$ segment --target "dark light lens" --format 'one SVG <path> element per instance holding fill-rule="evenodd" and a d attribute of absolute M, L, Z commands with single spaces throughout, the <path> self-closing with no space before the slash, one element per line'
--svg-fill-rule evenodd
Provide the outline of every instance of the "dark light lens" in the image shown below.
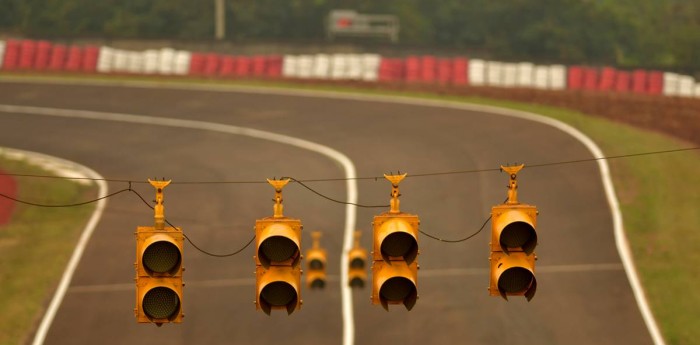
<path fill-rule="evenodd" d="M 314 279 L 311 283 L 311 288 L 313 289 L 317 288 L 321 289 L 325 287 L 326 283 L 325 284 L 325 280 L 318 278 L 316 279 Z"/>
<path fill-rule="evenodd" d="M 263 241 L 260 246 L 260 254 L 265 256 L 270 262 L 279 262 L 287 260 L 295 256 L 298 251 L 297 245 L 289 238 L 281 236 L 272 236 Z"/>
<path fill-rule="evenodd" d="M 352 279 L 351 279 L 349 283 L 350 286 L 354 288 L 364 288 L 364 286 L 365 284 L 363 279 L 356 277 Z"/>
<path fill-rule="evenodd" d="M 355 259 L 351 260 L 350 265 L 351 268 L 361 269 L 365 267 L 365 262 L 363 259 L 359 258 L 353 258 Z"/>
<path fill-rule="evenodd" d="M 163 287 L 156 287 L 156 288 L 149 290 L 143 298 L 142 307 L 145 314 L 154 319 L 170 319 L 174 317 L 178 311 L 180 306 L 180 301 L 176 292 L 170 289 Z"/>
<path fill-rule="evenodd" d="M 500 291 L 504 291 L 507 293 L 518 293 L 523 292 L 529 288 L 532 282 L 534 277 L 532 273 L 528 270 L 524 268 L 520 267 L 514 267 L 508 269 L 502 273 L 498 281 L 498 287 Z"/>
<path fill-rule="evenodd" d="M 161 273 L 174 273 L 179 267 L 181 259 L 180 249 L 173 243 L 165 241 L 158 241 L 148 246 L 144 252 L 142 257 L 144 268 L 150 272 Z"/>
<path fill-rule="evenodd" d="M 413 257 L 412 252 L 417 250 L 417 245 L 415 239 L 410 234 L 403 232 L 396 232 L 390 234 L 382 241 L 381 248 L 381 252 L 385 255 L 395 257 L 400 257 L 409 256 Z"/>
<path fill-rule="evenodd" d="M 412 282 L 408 279 L 403 277 L 394 277 L 389 279 L 381 286 L 380 290 L 380 294 L 383 299 L 390 301 L 402 301 L 411 294 L 415 287 Z"/>
<path fill-rule="evenodd" d="M 296 298 L 296 292 L 294 288 L 289 284 L 285 282 L 274 282 L 265 286 L 261 292 L 261 298 L 265 301 L 272 306 L 286 306 Z"/>
<path fill-rule="evenodd" d="M 317 259 L 314 259 L 310 261 L 309 264 L 310 269 L 315 270 L 319 270 L 323 269 L 324 265 L 322 261 Z"/>
<path fill-rule="evenodd" d="M 501 245 L 509 248 L 524 247 L 529 243 L 536 242 L 536 235 L 535 231 L 530 224 L 523 222 L 513 222 L 505 227 L 500 236 Z"/>

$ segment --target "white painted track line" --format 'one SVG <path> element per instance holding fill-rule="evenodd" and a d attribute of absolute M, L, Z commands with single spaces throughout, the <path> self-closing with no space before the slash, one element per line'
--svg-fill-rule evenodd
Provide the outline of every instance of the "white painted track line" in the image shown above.
<path fill-rule="evenodd" d="M 2 82 L 32 83 L 47 84 L 99 86 L 115 86 L 150 89 L 154 88 L 184 90 L 193 90 L 215 92 L 232 92 L 320 98 L 392 103 L 472 111 L 519 118 L 537 122 L 554 127 L 572 136 L 584 145 L 594 157 L 599 158 L 604 156 L 601 150 L 594 141 L 574 127 L 557 120 L 533 113 L 490 106 L 471 104 L 453 101 L 419 99 L 401 96 L 370 95 L 328 91 L 288 89 L 281 88 L 184 83 L 182 84 L 163 82 L 72 80 L 59 80 L 47 78 L 12 78 L 4 78 Z M 655 345 L 666 345 L 649 306 L 639 279 L 624 230 L 621 212 L 611 178 L 608 163 L 604 160 L 597 160 L 599 170 L 613 220 L 613 224 L 616 246 L 640 312 Z M 348 238 L 353 235 L 347 233 L 347 218 L 346 220 L 346 235 L 344 243 L 344 251 L 351 247 Z M 351 345 L 346 341 L 348 336 L 344 335 L 344 345 Z M 344 261 L 340 270 L 346 270 Z M 343 296 L 350 293 L 343 290 Z"/>
<path fill-rule="evenodd" d="M 621 212 L 612 181 L 609 166 L 606 160 L 598 160 L 597 162 L 601 175 L 602 181 L 612 216 L 616 246 L 637 303 L 645 323 L 655 345 L 666 345 L 658 326 L 650 308 L 636 270 L 627 238 L 624 229 Z M 595 158 L 605 157 L 602 151 L 594 141 L 574 127 L 554 119 L 530 113 L 487 106 L 475 105 L 471 108 L 480 111 L 521 118 L 546 124 L 561 130 L 582 142 Z"/>
<path fill-rule="evenodd" d="M 356 208 L 349 203 L 357 203 L 358 191 L 357 193 L 356 171 L 353 163 L 348 157 L 338 151 L 326 146 L 302 139 L 266 131 L 230 125 L 208 122 L 169 118 L 154 117 L 128 114 L 49 108 L 5 105 L 0 105 L 0 112 L 26 114 L 81 119 L 130 123 L 210 131 L 244 136 L 281 143 L 316 152 L 333 160 L 341 165 L 345 176 L 347 193 L 346 200 L 346 211 L 343 246 L 343 253 L 347 253 L 352 247 L 356 221 Z M 354 322 L 352 296 L 347 279 L 348 264 L 346 255 L 341 255 L 341 280 L 340 284 L 342 301 L 343 337 L 343 345 L 350 345 L 354 344 Z M 35 345 L 41 345 L 53 317 L 52 315 L 41 338 L 35 338 Z M 72 277 L 72 270 L 69 278 L 64 277 L 67 287 Z M 65 292 L 64 288 L 55 308 L 59 305 Z M 80 260 L 78 255 L 75 264 Z M 82 246 L 79 251 L 82 255 Z"/>
<path fill-rule="evenodd" d="M 43 344 L 49 329 L 67 291 L 75 271 L 79 263 L 85 248 L 91 237 L 102 215 L 107 203 L 107 199 L 102 199 L 97 201 L 95 209 L 91 216 L 82 233 L 65 269 L 58 286 L 44 315 L 34 337 L 33 342 L 34 345 Z M 103 177 L 91 169 L 73 162 L 44 154 L 14 149 L 3 149 L 3 151 L 11 151 L 18 152 L 26 156 L 31 160 L 41 160 L 47 162 L 52 162 L 54 165 L 63 167 L 67 171 L 73 171 L 78 173 L 79 175 L 94 179 L 103 179 Z M 98 180 L 96 182 L 98 189 L 98 198 L 102 198 L 106 196 L 108 192 L 107 182 Z"/>

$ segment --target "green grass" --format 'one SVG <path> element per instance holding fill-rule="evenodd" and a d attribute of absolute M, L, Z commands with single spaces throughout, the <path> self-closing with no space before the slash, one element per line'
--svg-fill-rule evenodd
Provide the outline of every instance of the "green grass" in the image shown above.
<path fill-rule="evenodd" d="M 86 206 L 66 208 L 41 208 L 16 204 L 10 223 L 0 227 L 0 344 L 19 344 L 26 343 L 31 332 L 38 324 L 45 308 L 50 300 L 75 246 L 76 242 L 94 208 L 94 203 Z M 18 186 L 18 199 L 40 203 L 53 204 L 73 203 L 94 198 L 96 194 L 96 188 L 82 185 L 68 180 L 33 178 L 17 178 Z M 22 161 L 10 160 L 0 155 L 0 168 L 9 173 L 40 174 L 47 174 L 46 171 Z"/>
<path fill-rule="evenodd" d="M 700 329 L 697 325 L 700 295 L 689 288 L 700 284 L 700 251 L 694 249 L 700 244 L 700 213 L 697 208 L 700 203 L 700 151 L 681 152 L 612 160 L 609 162 L 616 191 L 621 205 L 625 227 L 638 271 L 654 314 L 668 345 L 695 344 L 700 337 Z M 608 156 L 615 155 L 692 147 L 697 145 L 664 135 L 574 111 L 546 106 L 470 97 L 445 96 L 427 93 L 366 90 L 356 87 L 325 85 L 317 86 L 290 82 L 256 81 L 229 81 L 198 79 L 172 79 L 162 80 L 150 78 L 117 77 L 116 80 L 164 81 L 179 84 L 204 83 L 218 85 L 225 85 L 273 87 L 415 97 L 483 104 L 526 111 L 557 119 L 571 125 L 591 137 Z M 103 80 L 115 80 L 110 77 L 99 77 Z M 71 77 L 71 79 L 80 80 L 86 77 Z"/>

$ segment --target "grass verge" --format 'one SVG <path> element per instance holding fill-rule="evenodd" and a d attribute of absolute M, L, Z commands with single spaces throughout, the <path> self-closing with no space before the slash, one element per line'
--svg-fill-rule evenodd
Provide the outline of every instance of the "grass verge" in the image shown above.
<path fill-rule="evenodd" d="M 700 214 L 697 210 L 700 203 L 700 151 L 681 152 L 612 160 L 609 162 L 616 191 L 621 205 L 626 231 L 637 268 L 656 319 L 668 344 L 675 345 L 694 344 L 700 337 L 700 328 L 696 327 L 697 321 L 697 312 L 700 308 L 700 294 L 694 293 L 689 288 L 700 283 L 700 251 L 694 250 L 700 240 L 700 232 L 696 229 L 700 224 Z M 692 147 L 696 145 L 672 137 L 594 116 L 555 107 L 480 98 L 448 96 L 429 93 L 385 91 L 344 86 L 300 84 L 289 82 L 267 81 L 250 81 L 246 82 L 199 79 L 161 79 L 138 77 L 101 77 L 97 80 L 170 82 L 176 84 L 204 83 L 218 85 L 270 87 L 413 97 L 482 104 L 526 111 L 557 119 L 578 129 L 593 139 L 608 156 Z M 81 81 L 89 78 L 80 76 L 68 76 L 71 80 Z"/>
<path fill-rule="evenodd" d="M 94 204 L 79 207 L 61 208 L 43 208 L 16 204 L 11 220 L 8 224 L 0 226 L 0 325 L 0 344 L 18 344 L 27 343 L 29 336 L 38 323 L 58 283 L 82 230 L 94 209 Z M 19 178 L 17 180 L 18 199 L 47 204 L 66 204 L 87 200 L 95 197 L 97 189 L 93 186 L 85 186 L 69 180 L 32 178 Z M 0 155 L 0 168 L 9 173 L 34 174 L 46 175 L 51 173 L 24 161 L 12 160 Z"/>

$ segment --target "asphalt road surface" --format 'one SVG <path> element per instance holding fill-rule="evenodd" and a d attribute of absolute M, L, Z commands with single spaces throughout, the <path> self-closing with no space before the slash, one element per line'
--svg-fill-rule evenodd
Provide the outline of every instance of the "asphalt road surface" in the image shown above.
<path fill-rule="evenodd" d="M 393 305 L 389 312 L 370 303 L 370 289 L 353 291 L 355 344 L 651 344 L 651 340 L 637 306 L 614 244 L 612 219 L 595 162 L 523 170 L 519 176 L 519 200 L 539 206 L 538 231 L 537 296 L 530 302 L 515 296 L 508 301 L 487 295 L 489 228 L 467 242 L 451 245 L 420 236 L 419 300 L 412 312 Z M 269 131 L 323 144 L 347 155 L 356 166 L 358 176 L 375 176 L 398 170 L 411 174 L 496 168 L 501 164 L 523 162 L 531 164 L 590 158 L 590 154 L 580 142 L 553 127 L 521 119 L 438 107 L 245 92 L 221 92 L 105 86 L 0 83 L 0 104 L 110 112 L 221 123 Z M 278 311 L 269 316 L 254 308 L 253 246 L 228 259 L 205 256 L 188 244 L 185 249 L 184 323 L 177 325 L 136 324 L 134 317 L 134 231 L 138 225 L 152 225 L 153 213 L 134 196 L 126 193 L 111 199 L 90 242 L 45 341 L 51 344 L 340 344 L 343 330 L 339 273 L 346 207 L 323 199 L 293 183 L 284 189 L 285 214 L 303 220 L 303 250 L 310 247 L 310 230 L 323 230 L 322 245 L 329 251 L 329 283 L 324 291 L 302 290 L 303 308 L 290 316 Z M 266 140 L 202 130 L 0 112 L 0 146 L 40 152 L 82 163 L 108 178 L 136 180 L 163 176 L 178 181 L 262 181 L 266 178 L 290 176 L 300 179 L 343 178 L 339 164 L 318 153 Z M 166 217 L 187 233 L 200 247 L 215 253 L 233 252 L 252 238 L 255 219 L 271 215 L 273 191 L 268 184 L 172 185 L 165 190 Z M 421 229 L 442 238 L 461 238 L 479 229 L 493 206 L 506 197 L 507 175 L 496 172 L 477 173 L 407 178 L 401 185 L 401 209 L 421 217 Z M 390 183 L 380 180 L 358 180 L 359 204 L 388 205 Z M 363 246 L 371 248 L 371 218 L 386 209 L 358 208 L 357 228 L 364 231 Z M 343 182 L 317 182 L 309 186 L 342 201 L 347 193 Z M 152 187 L 140 183 L 134 187 L 150 200 L 154 196 Z M 110 192 L 127 187 L 126 183 L 110 183 Z"/>

